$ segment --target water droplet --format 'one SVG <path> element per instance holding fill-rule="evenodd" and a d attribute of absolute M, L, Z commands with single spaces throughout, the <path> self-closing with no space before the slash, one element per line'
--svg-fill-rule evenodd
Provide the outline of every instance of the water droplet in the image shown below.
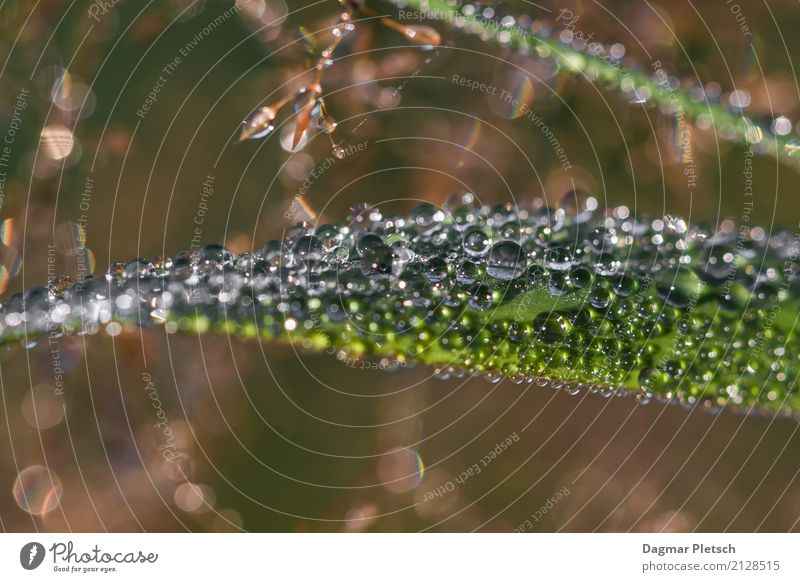
<path fill-rule="evenodd" d="M 232 255 L 228 249 L 219 244 L 209 244 L 200 248 L 198 252 L 198 260 L 202 263 L 232 264 Z"/>
<path fill-rule="evenodd" d="M 483 311 L 492 306 L 493 300 L 492 293 L 488 286 L 479 284 L 472 287 L 469 294 L 468 302 L 471 307 L 479 311 Z"/>
<path fill-rule="evenodd" d="M 327 134 L 332 134 L 335 130 L 338 124 L 334 118 L 329 115 L 322 115 L 316 121 L 316 127 L 320 130 Z"/>
<path fill-rule="evenodd" d="M 321 240 L 313 235 L 305 235 L 296 240 L 293 250 L 300 258 L 304 259 L 317 260 L 321 258 L 324 248 Z"/>
<path fill-rule="evenodd" d="M 554 247 L 546 250 L 544 254 L 545 265 L 549 268 L 558 271 L 565 271 L 570 269 L 572 265 L 572 257 L 570 253 L 567 249 L 560 247 Z"/>
<path fill-rule="evenodd" d="M 565 193 L 559 200 L 556 218 L 560 221 L 566 221 L 581 224 L 590 220 L 598 208 L 598 203 L 596 198 L 584 190 L 576 189 Z"/>
<path fill-rule="evenodd" d="M 152 272 L 152 264 L 144 259 L 136 259 L 126 263 L 124 270 L 125 277 L 129 279 L 139 279 L 148 277 Z"/>
<path fill-rule="evenodd" d="M 679 308 L 687 308 L 693 300 L 697 302 L 700 290 L 700 280 L 694 272 L 682 267 L 678 272 L 672 271 L 668 271 L 660 275 L 656 281 L 656 290 L 659 297 L 668 305 Z"/>
<path fill-rule="evenodd" d="M 39 516 L 47 514 L 58 507 L 63 493 L 63 489 L 60 479 L 56 473 L 41 465 L 35 465 L 26 468 L 18 474 L 13 486 L 13 496 L 18 506 L 29 514 Z"/>
<path fill-rule="evenodd" d="M 595 272 L 600 275 L 605 277 L 609 277 L 618 273 L 622 265 L 622 264 L 613 254 L 607 253 L 603 253 L 595 259 L 594 266 Z"/>
<path fill-rule="evenodd" d="M 384 243 L 381 237 L 373 233 L 365 233 L 358 240 L 356 247 L 359 256 L 363 256 L 368 250 L 383 247 Z"/>
<path fill-rule="evenodd" d="M 481 275 L 481 268 L 475 263 L 467 259 L 463 259 L 458 264 L 456 272 L 457 281 L 461 284 L 470 285 L 476 281 Z"/>
<path fill-rule="evenodd" d="M 481 228 L 475 227 L 470 227 L 464 234 L 464 251 L 469 255 L 473 257 L 481 257 L 488 251 L 491 245 L 491 239 Z"/>
<path fill-rule="evenodd" d="M 417 206 L 412 212 L 411 216 L 413 223 L 421 232 L 426 233 L 439 227 L 445 221 L 445 214 L 442 209 L 430 204 L 425 203 Z"/>
<path fill-rule="evenodd" d="M 240 141 L 251 139 L 259 139 L 267 136 L 274 131 L 275 127 L 274 123 L 277 113 L 276 109 L 272 106 L 262 106 L 255 109 L 246 117 L 242 123 L 240 137 Z"/>
<path fill-rule="evenodd" d="M 366 276 L 371 278 L 388 277 L 392 272 L 392 251 L 386 246 L 382 245 L 366 249 L 361 256 L 361 272 Z"/>
<path fill-rule="evenodd" d="M 569 279 L 576 289 L 584 289 L 591 286 L 593 279 L 592 273 L 584 267 L 579 267 L 574 269 L 570 272 Z"/>
<path fill-rule="evenodd" d="M 299 114 L 303 111 L 311 107 L 319 112 L 320 108 L 320 103 L 318 97 L 321 92 L 321 88 L 318 86 L 303 86 L 294 93 L 293 100 L 293 107 L 295 115 Z"/>
<path fill-rule="evenodd" d="M 339 20 L 336 26 L 332 32 L 336 37 L 343 37 L 352 32 L 355 28 L 350 15 L 347 11 L 341 14 Z"/>
<path fill-rule="evenodd" d="M 497 243 L 491 247 L 488 258 L 486 270 L 488 275 L 497 279 L 509 281 L 520 277 L 524 272 L 527 266 L 527 260 L 524 253 L 519 245 L 515 242 L 506 240 Z"/>
<path fill-rule="evenodd" d="M 588 301 L 592 307 L 602 310 L 608 307 L 611 302 L 611 295 L 608 290 L 601 287 L 596 287 L 589 292 Z"/>

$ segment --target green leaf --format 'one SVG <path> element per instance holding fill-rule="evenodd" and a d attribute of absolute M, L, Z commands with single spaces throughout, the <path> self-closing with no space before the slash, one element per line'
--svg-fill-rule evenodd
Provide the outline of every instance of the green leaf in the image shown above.
<path fill-rule="evenodd" d="M 368 359 L 388 358 L 434 366 L 441 375 L 468 373 L 520 383 L 548 383 L 574 393 L 581 389 L 668 400 L 713 411 L 725 407 L 794 415 L 800 408 L 795 381 L 800 370 L 800 344 L 796 330 L 800 301 L 797 267 L 800 240 L 784 230 L 765 240 L 758 230 L 712 231 L 669 216 L 658 220 L 630 216 L 625 207 L 600 215 L 595 198 L 573 191 L 559 209 L 476 206 L 470 194 L 442 209 L 425 203 L 406 217 L 382 216 L 377 208 L 359 207 L 348 224 L 313 226 L 303 222 L 259 251 L 235 256 L 217 244 L 175 258 L 114 264 L 105 277 L 90 277 L 73 287 L 31 289 L 4 302 L 0 316 L 2 341 L 28 343 L 45 334 L 103 332 L 113 335 L 138 326 L 165 326 L 168 333 L 225 334 L 245 339 L 290 342 L 309 350 Z"/>

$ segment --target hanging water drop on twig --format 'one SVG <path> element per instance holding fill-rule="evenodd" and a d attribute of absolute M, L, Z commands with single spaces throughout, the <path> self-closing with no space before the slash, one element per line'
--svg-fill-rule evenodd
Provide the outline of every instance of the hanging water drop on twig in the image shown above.
<path fill-rule="evenodd" d="M 252 111 L 244 120 L 242 123 L 239 141 L 244 141 L 250 139 L 259 139 L 265 137 L 274 131 L 275 127 L 274 123 L 277 113 L 275 107 L 271 106 L 261 106 Z"/>
<path fill-rule="evenodd" d="M 338 124 L 334 118 L 327 114 L 323 114 L 318 118 L 316 120 L 316 125 L 318 129 L 329 135 L 334 132 Z"/>
<path fill-rule="evenodd" d="M 294 97 L 295 127 L 292 144 L 292 149 L 296 148 L 309 126 L 314 114 L 315 109 L 321 109 L 319 98 L 321 91 L 320 85 L 316 83 L 302 88 L 296 92 Z"/>
<path fill-rule="evenodd" d="M 381 24 L 402 34 L 408 41 L 421 46 L 440 46 L 442 41 L 440 33 L 429 25 L 404 25 L 387 16 L 380 16 L 361 2 L 350 0 L 339 0 L 346 10 L 340 14 L 337 24 L 331 29 L 333 40 L 320 53 L 315 66 L 316 74 L 313 82 L 303 87 L 294 94 L 286 97 L 276 105 L 257 107 L 243 122 L 239 141 L 262 138 L 271 134 L 275 129 L 275 120 L 278 112 L 283 105 L 290 100 L 294 101 L 295 124 L 292 139 L 292 150 L 296 149 L 312 123 L 314 128 L 328 135 L 334 154 L 340 159 L 344 157 L 344 150 L 332 137 L 338 123 L 327 113 L 322 95 L 322 75 L 333 63 L 333 53 L 344 37 L 356 29 L 353 20 L 353 12 L 357 10 L 367 16 L 376 17 Z M 312 36 L 306 28 L 299 28 L 297 32 L 305 48 L 313 50 L 315 44 Z"/>

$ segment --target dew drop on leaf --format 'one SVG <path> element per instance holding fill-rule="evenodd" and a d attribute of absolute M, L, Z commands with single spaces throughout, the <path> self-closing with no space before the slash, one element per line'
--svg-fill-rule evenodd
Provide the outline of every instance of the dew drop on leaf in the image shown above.
<path fill-rule="evenodd" d="M 509 281 L 520 277 L 524 272 L 527 265 L 527 260 L 520 246 L 512 241 L 506 240 L 497 243 L 491 247 L 489 254 L 486 271 L 491 277 L 502 280 Z"/>

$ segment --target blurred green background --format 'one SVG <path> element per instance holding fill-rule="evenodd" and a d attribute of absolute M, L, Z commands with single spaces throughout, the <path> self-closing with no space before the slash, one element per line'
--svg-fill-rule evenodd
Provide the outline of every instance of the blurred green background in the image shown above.
<path fill-rule="evenodd" d="M 364 21 L 344 40 L 322 82 L 329 110 L 339 122 L 335 139 L 362 148 L 302 184 L 332 153 L 325 136 L 316 135 L 295 152 L 289 151 L 290 121 L 267 140 L 236 143 L 240 121 L 257 105 L 274 101 L 309 82 L 314 51 L 325 45 L 341 7 L 336 0 L 163 1 L 75 2 L 0 1 L 0 133 L 14 127 L 0 209 L 4 297 L 61 273 L 80 274 L 82 263 L 102 274 L 113 261 L 175 253 L 198 242 L 222 242 L 237 252 L 256 249 L 307 215 L 292 201 L 303 187 L 307 204 L 319 221 L 343 219 L 353 204 L 383 202 L 395 212 L 405 212 L 421 199 L 441 204 L 452 194 L 471 190 L 490 203 L 545 197 L 552 205 L 573 184 L 594 193 L 605 208 L 625 204 L 638 213 L 682 215 L 692 222 L 740 221 L 744 200 L 744 150 L 709 130 L 692 131 L 698 186 L 689 192 L 671 116 L 633 104 L 536 59 L 504 50 L 430 21 L 443 35 L 445 45 L 431 51 L 409 46 L 397 33 Z M 216 337 L 174 337 L 157 330 L 115 337 L 72 337 L 26 350 L 14 345 L 0 354 L 0 523 L 5 531 L 417 531 L 509 531 L 529 522 L 531 531 L 798 530 L 800 500 L 797 422 L 703 412 L 590 395 L 571 397 L 553 390 L 473 379 L 434 380 L 428 368 L 366 369 L 297 348 Z M 658 59 L 683 83 L 718 83 L 723 97 L 735 89 L 746 91 L 755 117 L 799 119 L 794 57 L 800 56 L 796 2 L 742 3 L 739 20 L 726 2 L 607 2 L 490 3 L 494 10 L 554 23 L 562 8 L 579 16 L 574 28 L 602 42 L 623 44 L 627 55 L 646 68 Z M 795 231 L 800 220 L 797 170 L 760 157 L 752 165 L 756 193 L 752 216 L 768 233 L 781 225 Z M 573 166 L 567 174 L 537 127 L 495 97 L 453 84 L 453 74 L 505 88 L 525 101 L 554 132 Z M 485 465 L 480 462 L 511 434 L 520 437 Z M 373 9 L 397 14 L 390 4 L 367 0 Z M 477 463 L 481 471 L 455 481 Z M 172 450 L 179 457 L 168 462 L 161 451 Z"/>

